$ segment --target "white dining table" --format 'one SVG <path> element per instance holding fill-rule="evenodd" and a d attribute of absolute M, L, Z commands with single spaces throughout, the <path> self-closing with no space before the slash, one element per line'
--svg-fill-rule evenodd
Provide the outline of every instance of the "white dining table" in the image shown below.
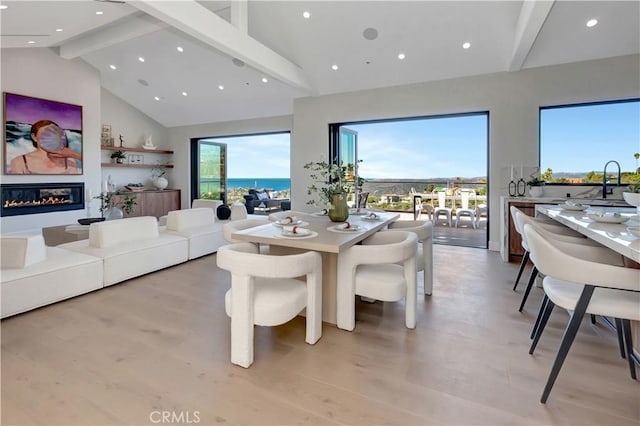
<path fill-rule="evenodd" d="M 337 223 L 331 222 L 326 215 L 301 215 L 296 218 L 306 222 L 303 227 L 318 234 L 312 237 L 288 237 L 283 235 L 282 229 L 273 222 L 233 233 L 231 237 L 237 240 L 270 245 L 270 254 L 289 254 L 304 251 L 317 251 L 322 255 L 323 271 L 323 321 L 332 324 L 337 324 L 337 310 L 336 295 L 338 280 L 338 272 L 341 259 L 340 254 L 350 247 L 358 243 L 382 229 L 399 218 L 399 214 L 383 212 L 376 212 L 378 220 L 367 220 L 365 214 L 359 215 L 350 215 L 348 219 L 349 224 L 358 225 L 358 231 L 343 231 L 335 229 Z"/>
<path fill-rule="evenodd" d="M 591 207 L 584 211 L 568 211 L 557 205 L 537 204 L 536 211 L 549 217 L 599 243 L 636 262 L 640 262 L 640 238 L 633 236 L 626 227 L 640 226 L 640 217 L 635 207 L 630 208 L 620 207 Z M 595 212 L 616 213 L 629 218 L 626 222 L 620 224 L 597 222 L 586 215 Z"/>

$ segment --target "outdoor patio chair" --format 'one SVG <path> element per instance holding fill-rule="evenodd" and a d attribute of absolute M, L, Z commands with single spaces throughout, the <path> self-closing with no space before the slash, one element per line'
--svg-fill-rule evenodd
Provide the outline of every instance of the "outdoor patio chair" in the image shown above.
<path fill-rule="evenodd" d="M 456 197 L 460 197 L 461 203 L 461 208 L 456 208 L 456 216 L 455 227 L 457 228 L 459 224 L 461 216 L 469 216 L 471 220 L 471 224 L 475 230 L 477 225 L 476 222 L 475 211 L 477 207 L 477 198 L 475 198 L 476 194 L 472 189 L 457 189 L 455 195 Z M 475 200 L 475 205 L 473 209 L 469 206 L 470 202 L 470 198 L 473 193 Z"/>
<path fill-rule="evenodd" d="M 432 194 L 432 204 L 434 200 L 434 196 L 437 196 L 438 204 L 436 207 L 434 204 L 433 213 L 433 221 L 434 225 L 437 225 L 440 215 L 444 215 L 450 228 L 452 225 L 452 207 L 446 207 L 447 192 L 443 190 L 439 191 L 434 191 Z"/>

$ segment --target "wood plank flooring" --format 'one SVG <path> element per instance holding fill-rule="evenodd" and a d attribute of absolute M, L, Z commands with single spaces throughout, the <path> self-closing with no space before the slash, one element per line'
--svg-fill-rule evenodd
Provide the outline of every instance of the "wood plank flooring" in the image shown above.
<path fill-rule="evenodd" d="M 640 383 L 630 379 L 626 363 L 618 354 L 616 336 L 605 326 L 584 322 L 546 406 L 538 402 L 568 318 L 566 312 L 555 311 L 534 356 L 528 355 L 529 334 L 541 297 L 542 289 L 534 289 L 523 315 L 516 311 L 522 293 L 510 291 L 518 266 L 502 263 L 497 252 L 439 245 L 435 247 L 435 294 L 419 301 L 417 330 L 405 329 L 402 303 L 357 303 L 357 324 L 352 334 L 325 324 L 322 338 L 315 346 L 304 344 L 304 319 L 300 317 L 285 325 L 272 328 L 256 327 L 255 364 L 248 370 L 229 363 L 229 319 L 225 316 L 223 297 L 229 286 L 229 275 L 215 266 L 215 254 L 93 293 L 4 320 L 1 324 L 2 371 L 1 420 L 2 425 L 156 425 L 161 410 L 175 413 L 174 424 L 221 424 L 286 425 L 290 424 L 500 425 L 640 425 Z"/>

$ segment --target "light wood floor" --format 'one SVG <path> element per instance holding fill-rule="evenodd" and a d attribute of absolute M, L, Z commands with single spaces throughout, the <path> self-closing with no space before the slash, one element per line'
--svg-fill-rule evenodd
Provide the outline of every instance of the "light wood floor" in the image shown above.
<path fill-rule="evenodd" d="M 194 423 L 196 411 L 201 424 L 349 424 L 528 425 L 551 424 L 594 425 L 640 425 L 640 383 L 631 381 L 625 361 L 619 357 L 615 335 L 603 325 L 592 326 L 585 321 L 546 406 L 538 402 L 567 319 L 567 313 L 555 311 L 534 357 L 528 355 L 529 333 L 540 299 L 541 289 L 535 289 L 524 314 L 516 312 L 521 293 L 510 291 L 517 266 L 502 263 L 497 253 L 471 248 L 435 246 L 436 265 L 434 295 L 419 302 L 417 330 L 405 329 L 402 303 L 359 303 L 356 330 L 351 333 L 325 325 L 322 338 L 314 347 L 304 343 L 304 318 L 276 328 L 256 328 L 255 364 L 247 371 L 229 363 L 229 320 L 224 313 L 223 296 L 230 283 L 227 273 L 216 268 L 214 255 L 2 321 L 2 425 L 50 425 L 153 424 L 149 415 L 154 411 L 173 411 Z"/>

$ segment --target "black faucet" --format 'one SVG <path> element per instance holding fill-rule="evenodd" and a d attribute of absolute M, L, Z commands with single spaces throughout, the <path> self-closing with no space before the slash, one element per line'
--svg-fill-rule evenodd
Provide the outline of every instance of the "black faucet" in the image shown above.
<path fill-rule="evenodd" d="M 621 169 L 620 165 L 617 161 L 611 160 L 604 165 L 603 180 L 602 195 L 605 200 L 608 193 L 607 190 L 607 167 L 610 163 L 614 163 L 617 165 L 618 169 L 617 186 L 619 186 L 621 182 Z M 609 191 L 609 194 L 613 194 L 613 190 L 612 188 L 610 193 Z"/>

